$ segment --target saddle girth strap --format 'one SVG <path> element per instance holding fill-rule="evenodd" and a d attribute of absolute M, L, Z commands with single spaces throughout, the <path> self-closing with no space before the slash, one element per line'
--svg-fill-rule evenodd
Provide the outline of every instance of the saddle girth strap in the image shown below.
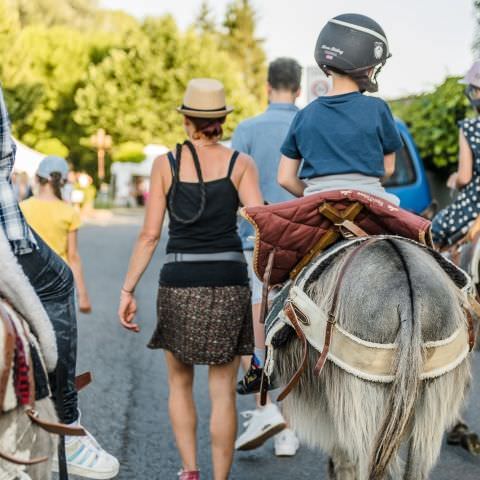
<path fill-rule="evenodd" d="M 302 343 L 303 349 L 303 353 L 302 360 L 300 364 L 295 373 L 288 383 L 283 389 L 279 395 L 276 401 L 282 401 L 291 391 L 297 384 L 299 380 L 307 365 L 308 357 L 308 343 L 306 337 L 299 324 L 299 322 L 295 308 L 291 302 L 288 302 L 285 307 L 284 311 L 287 316 L 294 327 L 296 333 Z"/>
<path fill-rule="evenodd" d="M 319 376 L 326 362 L 331 343 L 333 330 L 337 320 L 338 299 L 345 275 L 352 262 L 357 255 L 368 246 L 380 240 L 376 238 L 371 238 L 366 240 L 356 247 L 348 256 L 339 274 L 335 287 L 331 306 L 328 315 L 327 326 L 325 334 L 325 340 L 323 349 L 315 367 L 314 372 L 316 376 Z"/>

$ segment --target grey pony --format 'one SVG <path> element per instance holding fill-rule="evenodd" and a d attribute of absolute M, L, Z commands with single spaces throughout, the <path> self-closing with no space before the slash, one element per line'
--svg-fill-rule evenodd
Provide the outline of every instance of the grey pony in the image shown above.
<path fill-rule="evenodd" d="M 383 479 L 426 480 L 438 457 L 443 434 L 457 419 L 470 383 L 470 362 L 468 358 L 450 372 L 431 380 L 420 381 L 423 342 L 447 339 L 465 320 L 460 291 L 427 251 L 413 244 L 400 240 L 391 240 L 373 243 L 358 253 L 350 265 L 339 294 L 337 322 L 348 332 L 367 341 L 379 343 L 397 343 L 399 347 L 396 362 L 396 379 L 390 384 L 370 382 L 354 376 L 328 361 L 319 378 L 312 372 L 320 354 L 310 346 L 308 365 L 297 386 L 284 401 L 285 411 L 301 440 L 328 453 L 330 457 L 329 475 L 334 480 L 378 480 Z M 329 311 L 338 276 L 349 250 L 342 256 L 337 257 L 319 279 L 309 287 L 309 295 L 325 311 Z M 301 343 L 295 337 L 276 352 L 275 363 L 282 383 L 286 383 L 293 375 L 302 355 Z"/>

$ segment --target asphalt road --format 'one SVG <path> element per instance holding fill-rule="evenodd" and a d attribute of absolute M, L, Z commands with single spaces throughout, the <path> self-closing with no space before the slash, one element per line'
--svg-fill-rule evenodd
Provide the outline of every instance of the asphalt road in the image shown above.
<path fill-rule="evenodd" d="M 104 447 L 120 459 L 121 469 L 118 480 L 174 480 L 180 465 L 168 419 L 166 369 L 162 352 L 145 348 L 154 327 L 156 286 L 163 248 L 163 242 L 138 289 L 139 314 L 138 319 L 142 327 L 141 333 L 136 335 L 122 330 L 116 319 L 117 300 L 132 246 L 139 227 L 138 219 L 133 218 L 128 221 L 86 226 L 80 232 L 80 245 L 87 281 L 92 299 L 94 311 L 92 315 L 79 317 L 79 371 L 92 370 L 95 382 L 80 395 L 83 423 L 94 434 Z M 271 441 L 258 450 L 237 453 L 231 477 L 236 480 L 269 479 L 326 479 L 325 455 L 302 447 L 294 458 L 276 458 L 273 454 L 273 445 Z M 431 478 L 437 480 L 471 480 L 480 478 L 480 458 L 474 458 L 459 448 L 444 446 L 439 463 Z M 199 367 L 196 373 L 195 390 L 199 416 L 199 461 L 202 471 L 202 478 L 206 480 L 211 478 L 208 432 L 209 402 L 206 385 L 206 368 Z M 470 424 L 480 432 L 480 418 L 478 414 L 480 383 L 477 378 L 472 392 L 470 405 L 466 417 Z M 239 398 L 239 410 L 253 408 L 251 399 Z M 475 368 L 480 373 L 480 358 L 476 353 Z"/>

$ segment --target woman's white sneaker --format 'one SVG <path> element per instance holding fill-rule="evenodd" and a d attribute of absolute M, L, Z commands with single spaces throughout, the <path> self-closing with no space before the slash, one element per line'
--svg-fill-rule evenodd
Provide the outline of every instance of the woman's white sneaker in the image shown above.
<path fill-rule="evenodd" d="M 92 479 L 105 480 L 115 477 L 119 471 L 119 463 L 117 459 L 102 449 L 93 436 L 88 431 L 86 436 L 74 437 L 66 437 L 66 442 L 65 446 L 67 462 L 67 469 L 70 474 Z M 53 471 L 58 473 L 58 460 L 55 456 L 53 463 Z"/>
<path fill-rule="evenodd" d="M 286 423 L 280 411 L 276 405 L 272 403 L 262 408 L 250 411 L 241 412 L 242 416 L 247 419 L 244 423 L 245 430 L 238 438 L 235 443 L 236 450 L 251 450 L 259 447 L 268 439 L 280 432 L 286 428 Z"/>
<path fill-rule="evenodd" d="M 283 430 L 283 431 L 276 435 L 274 441 L 275 455 L 280 457 L 291 456 L 295 455 L 299 447 L 299 441 L 296 435 L 293 430 L 287 428 Z"/>

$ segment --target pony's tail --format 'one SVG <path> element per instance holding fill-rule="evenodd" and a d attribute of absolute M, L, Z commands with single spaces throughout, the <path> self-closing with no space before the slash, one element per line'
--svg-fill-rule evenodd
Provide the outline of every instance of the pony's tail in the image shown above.
<path fill-rule="evenodd" d="M 382 479 L 386 476 L 390 462 L 397 452 L 412 416 L 419 390 L 422 361 L 422 347 L 421 324 L 416 318 L 414 295 L 408 269 L 405 258 L 393 240 L 391 243 L 402 262 L 409 286 L 410 300 L 405 302 L 405 298 L 400 299 L 398 309 L 400 320 L 400 329 L 398 337 L 398 352 L 396 360 L 396 375 L 391 388 L 384 420 L 378 433 L 374 448 L 370 467 L 369 480 L 377 480 Z"/>

